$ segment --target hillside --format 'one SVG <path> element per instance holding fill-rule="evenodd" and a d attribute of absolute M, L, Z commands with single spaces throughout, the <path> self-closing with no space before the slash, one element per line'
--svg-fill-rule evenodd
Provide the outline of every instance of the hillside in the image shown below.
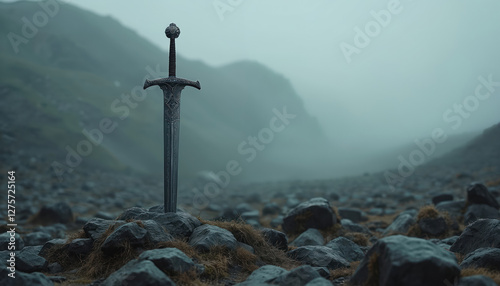
<path fill-rule="evenodd" d="M 0 131 L 13 138 L 17 148 L 43 155 L 65 166 L 68 146 L 76 151 L 79 142 L 86 139 L 82 131 L 98 128 L 101 120 L 107 118 L 118 125 L 114 131 L 104 136 L 102 144 L 94 147 L 90 155 L 82 160 L 81 166 L 102 169 L 121 170 L 130 169 L 160 176 L 162 168 L 162 97 L 159 88 L 148 89 L 146 99 L 127 106 L 124 97 L 140 92 L 145 78 L 163 77 L 167 68 L 167 53 L 109 17 L 102 17 L 61 2 L 59 11 L 27 41 L 12 45 L 10 41 L 1 41 L 0 94 L 2 101 L 0 108 L 0 120 L 8 124 Z M 227 162 L 233 160 L 241 161 L 245 171 L 236 180 L 267 180 L 284 179 L 319 174 L 304 163 L 321 159 L 328 146 L 327 140 L 315 119 L 307 113 L 299 96 L 284 77 L 255 62 L 241 62 L 221 67 L 212 67 L 200 62 L 182 58 L 182 35 L 178 41 L 177 76 L 201 81 L 202 91 L 187 89 L 183 90 L 181 125 L 180 175 L 181 183 L 194 177 L 199 171 L 208 170 L 216 172 L 224 169 Z M 255 159 L 248 163 L 249 155 L 243 155 L 238 146 L 250 136 L 257 136 L 262 129 L 268 127 L 277 110 L 285 111 L 296 116 L 283 132 L 274 134 L 263 150 L 257 150 Z M 0 34 L 23 36 L 23 17 L 36 14 L 42 8 L 33 2 L 0 3 Z M 163 27 L 152 27 L 158 29 L 158 37 L 164 37 Z"/>

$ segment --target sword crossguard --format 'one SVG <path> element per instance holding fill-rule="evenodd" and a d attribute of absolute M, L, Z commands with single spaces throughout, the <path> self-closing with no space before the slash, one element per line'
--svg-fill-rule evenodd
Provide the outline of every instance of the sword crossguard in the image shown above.
<path fill-rule="evenodd" d="M 176 54 L 175 43 L 175 39 L 179 37 L 180 33 L 180 29 L 177 27 L 175 23 L 171 23 L 165 30 L 166 37 L 167 36 L 170 40 L 169 61 L 169 76 L 176 76 Z"/>

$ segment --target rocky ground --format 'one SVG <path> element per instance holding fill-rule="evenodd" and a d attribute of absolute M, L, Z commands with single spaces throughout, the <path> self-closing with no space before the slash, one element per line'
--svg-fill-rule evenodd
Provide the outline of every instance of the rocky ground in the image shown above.
<path fill-rule="evenodd" d="M 8 277 L 9 267 L 1 268 L 0 285 L 294 285 L 500 285 L 500 160 L 498 144 L 499 125 L 464 149 L 420 167 L 398 184 L 389 187 L 383 173 L 328 180 L 279 182 L 231 186 L 224 190 L 203 193 L 204 186 L 218 181 L 199 181 L 179 192 L 179 212 L 165 214 L 158 204 L 162 202 L 162 187 L 158 180 L 141 176 L 108 173 L 89 170 L 78 170 L 61 180 L 50 175 L 48 158 L 5 148 L 0 155 L 3 162 L 15 162 L 14 166 L 1 166 L 2 175 L 14 167 L 16 174 L 16 220 L 15 279 Z M 6 220 L 1 222 L 0 258 L 9 265 L 11 234 Z M 7 219 L 7 211 L 4 207 L 0 212 Z"/>

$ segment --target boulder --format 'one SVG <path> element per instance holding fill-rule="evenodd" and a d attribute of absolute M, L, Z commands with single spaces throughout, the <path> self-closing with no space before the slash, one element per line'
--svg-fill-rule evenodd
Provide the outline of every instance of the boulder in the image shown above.
<path fill-rule="evenodd" d="M 489 277 L 481 275 L 473 275 L 475 276 L 470 276 L 461 278 L 459 281 L 458 286 L 497 286 L 497 284 Z M 451 284 L 449 285 L 455 285 L 453 284 L 449 283 Z"/>
<path fill-rule="evenodd" d="M 126 210 L 121 214 L 117 217 L 117 220 L 121 220 L 126 221 L 126 220 L 135 219 L 140 215 L 144 214 L 148 212 L 146 209 L 137 207 L 133 207 Z"/>
<path fill-rule="evenodd" d="M 397 217 L 383 232 L 383 236 L 386 236 L 390 234 L 403 234 L 407 233 L 409 229 L 412 225 L 416 223 L 415 217 L 410 214 L 402 214 Z"/>
<path fill-rule="evenodd" d="M 464 216 L 464 224 L 467 225 L 474 222 L 479 219 L 496 219 L 500 218 L 500 214 L 499 210 L 495 209 L 495 208 L 485 204 L 473 204 L 468 206 L 466 212 Z"/>
<path fill-rule="evenodd" d="M 442 202 L 449 201 L 453 201 L 454 198 L 452 194 L 448 193 L 439 193 L 441 194 L 434 195 L 432 198 L 432 202 L 435 206 L 436 205 Z"/>
<path fill-rule="evenodd" d="M 431 286 L 442 286 L 444 280 L 454 281 L 459 278 L 460 271 L 454 254 L 443 249 L 433 243 L 423 239 L 403 236 L 401 235 L 395 235 L 379 239 L 367 253 L 350 280 L 353 285 L 364 285 L 368 283 L 372 283 L 383 286 L 395 285 L 416 286 L 424 285 Z M 370 269 L 376 269 L 376 272 L 370 273 Z M 425 273 L 432 273 L 432 275 L 425 275 Z"/>
<path fill-rule="evenodd" d="M 66 244 L 66 240 L 64 239 L 52 239 L 45 243 L 39 252 L 39 255 L 46 257 L 50 250 L 51 249 L 54 247 L 58 247 L 63 246 Z"/>
<path fill-rule="evenodd" d="M 104 286 L 120 286 L 124 285 L 127 286 L 138 285 L 161 286 L 175 286 L 175 284 L 166 274 L 156 267 L 154 263 L 148 260 L 139 261 L 137 260 L 131 260 L 131 261 L 115 272 L 113 273 L 99 285 Z"/>
<path fill-rule="evenodd" d="M 275 279 L 281 275 L 287 273 L 288 271 L 280 267 L 272 265 L 265 265 L 252 272 L 246 279 L 247 280 L 235 285 L 240 286 L 252 286 L 269 285 L 273 285 L 266 282 Z"/>
<path fill-rule="evenodd" d="M 348 219 L 352 221 L 353 222 L 360 222 L 365 221 L 365 219 L 362 211 L 358 209 L 352 208 L 339 207 L 338 210 L 340 217 L 344 219 Z"/>
<path fill-rule="evenodd" d="M 288 251 L 288 239 L 285 233 L 272 229 L 266 228 L 262 228 L 261 231 L 265 239 L 268 243 L 269 244 L 279 249 L 284 251 Z"/>
<path fill-rule="evenodd" d="M 38 232 L 33 232 L 28 234 L 24 236 L 25 245 L 28 246 L 33 246 L 42 245 L 48 241 L 52 238 L 50 234 L 44 232 L 36 231 Z M 1 246 L 0 249 L 2 249 Z"/>
<path fill-rule="evenodd" d="M 312 267 L 308 265 L 303 265 L 291 270 L 281 274 L 281 275 L 273 279 L 268 280 L 265 282 L 275 285 L 280 285 L 284 286 L 293 285 L 304 285 L 313 280 L 321 277 L 316 270 Z"/>
<path fill-rule="evenodd" d="M 204 252 L 208 252 L 212 246 L 224 246 L 231 250 L 235 250 L 238 246 L 237 240 L 230 231 L 213 225 L 205 224 L 194 229 L 194 230 L 189 240 L 189 244 L 194 247 L 199 251 Z"/>
<path fill-rule="evenodd" d="M 147 233 L 146 237 L 149 243 L 153 244 L 151 245 L 156 245 L 161 242 L 172 241 L 174 240 L 174 237 L 168 233 L 167 232 L 164 227 L 163 228 L 160 224 L 153 220 L 146 220 L 142 221 L 142 223 L 144 225 L 144 229 L 146 229 Z"/>
<path fill-rule="evenodd" d="M 15 236 L 15 243 L 10 245 L 11 241 L 11 235 L 9 232 L 5 232 L 1 234 L 0 235 L 0 250 L 16 250 L 16 251 L 24 249 L 25 243 L 24 241 L 18 233 L 15 233 L 14 238 Z M 11 249 L 7 248 L 11 245 L 15 245 L 15 249 Z"/>
<path fill-rule="evenodd" d="M 77 238 L 70 242 L 67 246 L 67 251 L 70 253 L 77 255 L 84 256 L 88 254 L 92 251 L 93 244 L 93 240 L 90 238 Z"/>
<path fill-rule="evenodd" d="M 176 248 L 162 248 L 160 249 L 155 249 L 146 251 L 142 253 L 139 257 L 139 261 L 148 260 L 154 263 L 158 268 L 164 272 L 169 273 L 183 273 L 187 272 L 191 270 L 195 270 L 199 272 L 203 272 L 204 267 L 193 262 L 194 261 L 190 258 L 180 250 Z"/>
<path fill-rule="evenodd" d="M 346 267 L 350 267 L 350 263 L 340 255 L 340 254 L 329 247 L 325 246 L 302 246 L 288 252 L 287 255 L 293 259 L 308 265 L 319 267 L 325 267 L 331 270 Z"/>
<path fill-rule="evenodd" d="M 344 237 L 339 237 L 332 240 L 325 245 L 330 248 L 340 255 L 341 257 L 345 259 L 349 262 L 359 261 L 364 258 L 364 254 L 360 247 L 355 243 L 348 239 Z"/>
<path fill-rule="evenodd" d="M 11 272 L 5 267 L 0 267 L 0 285 L 11 286 L 22 286 L 26 285 L 47 286 L 53 286 L 54 284 L 48 277 L 43 274 L 39 272 L 29 273 L 24 273 L 20 271 L 16 271 L 14 278 L 8 276 Z"/>
<path fill-rule="evenodd" d="M 143 246 L 146 242 L 147 230 L 141 227 L 135 222 L 130 222 L 122 225 L 115 230 L 109 235 L 101 246 L 101 250 L 105 253 L 110 253 L 123 250 L 125 246 L 125 243 L 129 243 L 133 247 Z"/>
<path fill-rule="evenodd" d="M 83 226 L 84 233 L 85 231 L 86 236 L 92 238 L 93 240 L 97 240 L 107 231 L 110 226 L 114 226 L 114 225 L 118 226 L 122 225 L 126 222 L 121 220 L 116 221 L 110 220 L 106 220 L 98 218 L 94 218 L 90 220 Z"/>
<path fill-rule="evenodd" d="M 320 231 L 314 228 L 310 228 L 298 236 L 290 245 L 293 246 L 297 247 L 311 245 L 324 245 L 324 238 Z"/>
<path fill-rule="evenodd" d="M 467 189 L 467 202 L 470 204 L 483 204 L 488 205 L 496 209 L 500 209 L 500 206 L 498 202 L 492 194 L 488 191 L 487 187 L 482 184 L 478 183 L 472 183 Z"/>
<path fill-rule="evenodd" d="M 500 248 L 500 220 L 494 219 L 480 219 L 469 225 L 466 228 L 459 237 L 455 243 L 451 246 L 450 251 L 456 252 L 462 254 L 467 254 L 479 248 L 490 247 Z"/>
<path fill-rule="evenodd" d="M 62 202 L 58 202 L 58 203 L 46 205 L 42 206 L 39 212 L 36 216 L 34 220 L 38 223 L 40 223 L 44 225 L 58 223 L 71 223 L 74 219 L 72 211 L 70 206 L 66 203 Z"/>
<path fill-rule="evenodd" d="M 37 272 L 41 272 L 46 270 L 48 265 L 48 261 L 44 258 L 39 255 L 40 251 L 42 247 L 40 246 L 27 246 L 20 251 L 16 255 L 16 270 L 28 273 Z"/>
<path fill-rule="evenodd" d="M 371 233 L 369 229 L 365 226 L 355 223 L 348 219 L 342 219 L 341 222 L 342 228 L 349 232 L 355 232 L 364 233 L 370 235 L 371 235 Z"/>
<path fill-rule="evenodd" d="M 189 238 L 192 233 L 194 229 L 201 225 L 201 223 L 199 220 L 188 213 L 183 212 L 167 213 L 148 212 L 139 215 L 134 219 L 141 220 L 153 220 L 157 222 L 167 230 L 169 234 L 177 238 Z"/>
<path fill-rule="evenodd" d="M 289 211 L 289 212 L 285 217 L 282 225 L 283 229 L 286 233 L 300 233 L 310 228 L 325 229 L 332 227 L 337 223 L 337 218 L 330 205 L 326 199 L 322 198 L 314 198 L 301 204 Z"/>
<path fill-rule="evenodd" d="M 420 228 L 423 234 L 433 235 L 431 236 L 441 235 L 447 232 L 448 230 L 448 226 L 444 217 L 440 216 L 434 218 L 432 217 L 426 217 L 422 218 L 418 221 L 418 225 Z"/>
<path fill-rule="evenodd" d="M 500 271 L 500 248 L 478 248 L 465 256 L 465 257 L 460 265 L 461 269 L 468 268 L 486 268 L 495 271 Z"/>

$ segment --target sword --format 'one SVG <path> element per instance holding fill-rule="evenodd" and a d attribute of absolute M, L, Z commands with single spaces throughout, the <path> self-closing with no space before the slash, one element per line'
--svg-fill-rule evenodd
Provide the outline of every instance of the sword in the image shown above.
<path fill-rule="evenodd" d="M 169 60 L 169 77 L 152 80 L 146 80 L 143 88 L 146 89 L 151 86 L 157 85 L 163 90 L 164 98 L 164 212 L 176 212 L 177 208 L 178 163 L 179 143 L 180 119 L 180 100 L 181 92 L 185 86 L 191 86 L 201 90 L 199 81 L 194 82 L 189 80 L 178 78 L 176 76 L 176 60 L 175 39 L 179 37 L 180 33 L 180 29 L 172 22 L 165 30 L 166 36 L 170 39 Z"/>

